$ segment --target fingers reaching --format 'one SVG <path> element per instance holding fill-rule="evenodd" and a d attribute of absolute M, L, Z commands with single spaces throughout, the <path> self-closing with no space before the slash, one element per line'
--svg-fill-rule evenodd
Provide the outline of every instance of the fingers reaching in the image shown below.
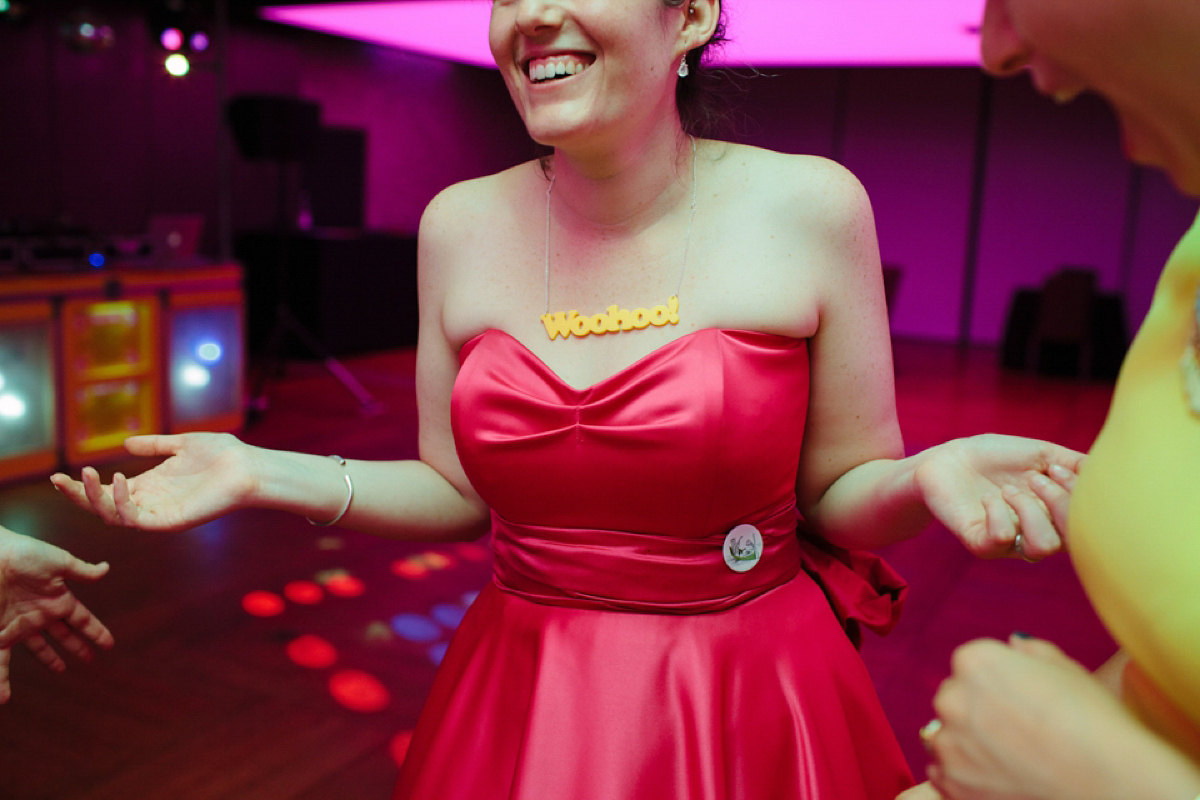
<path fill-rule="evenodd" d="M 73 557 L 65 570 L 65 577 L 72 580 L 95 581 L 107 574 L 109 570 L 109 564 L 105 562 L 94 564 Z"/>
<path fill-rule="evenodd" d="M 103 485 L 97 471 L 90 467 L 84 467 L 81 473 L 84 491 L 91 509 L 106 523 L 112 525 L 122 524 L 110 490 Z"/>
<path fill-rule="evenodd" d="M 1036 562 L 1060 550 L 1062 545 L 1056 523 L 1047 512 L 1047 508 L 1039 497 L 1009 486 L 1005 493 L 1006 500 L 1018 517 L 1018 530 L 1013 541 L 1015 555 L 1028 561 Z M 1036 484 L 1038 479 L 1047 480 L 1040 475 L 1032 479 Z"/>
<path fill-rule="evenodd" d="M 35 634 L 24 640 L 25 646 L 44 664 L 53 671 L 62 673 L 66 668 L 66 663 L 41 634 Z"/>
<path fill-rule="evenodd" d="M 67 624 L 98 646 L 109 650 L 114 644 L 114 638 L 106 626 L 81 603 L 77 602 L 71 614 L 66 620 Z"/>
<path fill-rule="evenodd" d="M 125 440 L 126 450 L 133 455 L 149 457 L 173 456 L 183 447 L 184 439 L 182 435 L 140 435 L 130 437 Z"/>
<path fill-rule="evenodd" d="M 113 477 L 112 488 L 114 503 L 119 519 L 126 525 L 135 525 L 139 515 L 139 509 L 132 499 L 128 481 L 124 475 L 118 472 Z"/>

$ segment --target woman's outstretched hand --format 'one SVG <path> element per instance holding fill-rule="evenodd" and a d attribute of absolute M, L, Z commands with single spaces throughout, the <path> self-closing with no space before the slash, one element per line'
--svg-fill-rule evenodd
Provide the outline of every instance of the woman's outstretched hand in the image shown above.
<path fill-rule="evenodd" d="M 914 479 L 932 514 L 962 541 L 969 551 L 981 557 L 1018 556 L 1034 562 L 1061 549 L 1065 541 L 1070 494 L 1085 457 L 1082 453 L 1040 440 L 994 434 L 988 434 L 950 441 L 926 452 Z"/>
<path fill-rule="evenodd" d="M 110 485 L 102 484 L 96 469 L 83 468 L 80 482 L 60 473 L 51 476 L 51 482 L 65 495 L 82 508 L 97 514 L 105 523 L 159 531 L 180 531 L 196 526 L 243 506 L 254 489 L 251 467 L 253 449 L 230 434 L 193 433 L 189 434 L 135 436 L 126 441 L 126 449 L 136 456 L 167 457 L 161 464 L 130 479 L 118 472 Z"/>

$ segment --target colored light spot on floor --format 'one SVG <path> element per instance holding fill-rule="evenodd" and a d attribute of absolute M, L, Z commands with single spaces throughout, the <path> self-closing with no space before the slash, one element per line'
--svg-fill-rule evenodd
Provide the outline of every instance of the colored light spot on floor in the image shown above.
<path fill-rule="evenodd" d="M 431 661 L 435 665 L 440 665 L 448 649 L 448 643 L 440 642 L 431 646 L 428 651 L 428 655 Z"/>
<path fill-rule="evenodd" d="M 490 554 L 488 549 L 481 545 L 473 543 L 459 543 L 456 549 L 459 556 L 465 560 L 477 562 L 485 561 L 489 558 Z"/>
<path fill-rule="evenodd" d="M 286 598 L 295 603 L 305 605 L 309 605 L 317 603 L 323 598 L 324 592 L 317 584 L 309 581 L 292 581 L 285 586 L 283 592 Z"/>
<path fill-rule="evenodd" d="M 299 666 L 316 669 L 326 668 L 336 663 L 338 656 L 336 649 L 326 640 L 314 635 L 302 635 L 291 641 L 286 648 L 286 652 L 289 658 Z"/>
<path fill-rule="evenodd" d="M 422 557 L 425 565 L 430 569 L 435 570 L 445 569 L 453 565 L 453 559 L 439 552 L 430 551 L 425 553 Z"/>
<path fill-rule="evenodd" d="M 356 597 L 362 595 L 365 590 L 365 586 L 361 580 L 351 575 L 339 575 L 331 578 L 326 582 L 325 587 L 330 594 L 342 597 Z"/>
<path fill-rule="evenodd" d="M 336 673 L 330 677 L 329 684 L 330 693 L 339 704 L 351 710 L 361 712 L 375 712 L 385 709 L 390 703 L 390 695 L 386 688 L 373 676 L 360 670 L 344 670 Z"/>
<path fill-rule="evenodd" d="M 427 576 L 429 572 L 428 568 L 420 563 L 410 559 L 394 561 L 391 567 L 392 572 L 398 576 L 408 578 L 422 578 Z"/>
<path fill-rule="evenodd" d="M 264 617 L 274 616 L 282 613 L 285 607 L 283 599 L 274 593 L 266 591 L 253 591 L 246 594 L 242 600 L 243 609 L 248 613 L 255 616 Z"/>
<path fill-rule="evenodd" d="M 452 630 L 457 628 L 461 622 L 465 612 L 465 608 L 456 604 L 439 604 L 432 609 L 431 616 L 444 627 Z"/>
<path fill-rule="evenodd" d="M 391 626 L 397 635 L 410 641 L 419 642 L 432 642 L 442 637 L 442 629 L 432 621 L 418 614 L 412 613 L 403 613 L 392 618 Z"/>
<path fill-rule="evenodd" d="M 389 641 L 395 638 L 391 628 L 387 623 L 380 621 L 376 621 L 369 624 L 364 631 L 364 640 L 370 642 Z"/>
<path fill-rule="evenodd" d="M 402 766 L 411 742 L 413 733 L 410 731 L 402 731 L 393 736 L 389 744 L 389 752 L 394 762 L 398 766 Z"/>
<path fill-rule="evenodd" d="M 317 548 L 323 550 L 338 550 L 344 548 L 344 541 L 341 537 L 333 536 L 325 536 L 317 540 Z"/>

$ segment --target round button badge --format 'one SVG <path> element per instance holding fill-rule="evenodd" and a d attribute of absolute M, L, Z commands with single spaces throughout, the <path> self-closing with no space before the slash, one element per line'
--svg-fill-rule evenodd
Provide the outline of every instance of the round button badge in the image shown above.
<path fill-rule="evenodd" d="M 741 524 L 732 529 L 725 538 L 723 552 L 725 562 L 731 570 L 741 573 L 752 569 L 761 559 L 764 548 L 762 536 L 758 529 L 752 525 L 746 524 Z"/>

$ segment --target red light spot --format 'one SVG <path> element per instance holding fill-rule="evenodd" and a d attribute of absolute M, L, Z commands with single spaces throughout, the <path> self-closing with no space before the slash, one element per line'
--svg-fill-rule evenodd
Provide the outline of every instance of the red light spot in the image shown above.
<path fill-rule="evenodd" d="M 374 712 L 382 710 L 390 704 L 390 696 L 386 688 L 375 678 L 367 673 L 357 670 L 343 670 L 332 675 L 329 682 L 330 693 L 338 703 L 351 710 L 362 712 Z"/>
<path fill-rule="evenodd" d="M 316 669 L 332 666 L 337 660 L 338 656 L 334 647 L 328 642 L 320 637 L 313 635 L 302 635 L 293 640 L 287 645 L 286 652 L 289 658 L 299 666 Z"/>
<path fill-rule="evenodd" d="M 389 751 L 392 758 L 397 766 L 402 766 L 404 762 L 413 735 L 411 731 L 403 731 L 396 734 L 391 740 L 389 744 Z"/>
<path fill-rule="evenodd" d="M 489 553 L 488 549 L 480 545 L 472 543 L 460 543 L 457 547 L 458 556 L 466 560 L 480 562 L 487 560 Z"/>
<path fill-rule="evenodd" d="M 325 587 L 331 594 L 343 597 L 354 597 L 362 595 L 365 589 L 363 582 L 358 578 L 348 575 L 343 574 L 332 577 L 325 583 Z"/>
<path fill-rule="evenodd" d="M 253 591 L 248 593 L 243 597 L 242 604 L 245 611 L 253 616 L 266 617 L 278 615 L 284 610 L 285 605 L 283 599 L 271 592 L 265 591 Z"/>
<path fill-rule="evenodd" d="M 391 569 L 393 573 L 401 577 L 412 578 L 423 578 L 428 574 L 429 570 L 422 564 L 412 560 L 402 560 L 393 562 Z"/>
<path fill-rule="evenodd" d="M 298 604 L 310 605 L 319 602 L 323 597 L 323 591 L 317 584 L 307 581 L 294 581 L 287 584 L 283 591 L 286 598 Z"/>

